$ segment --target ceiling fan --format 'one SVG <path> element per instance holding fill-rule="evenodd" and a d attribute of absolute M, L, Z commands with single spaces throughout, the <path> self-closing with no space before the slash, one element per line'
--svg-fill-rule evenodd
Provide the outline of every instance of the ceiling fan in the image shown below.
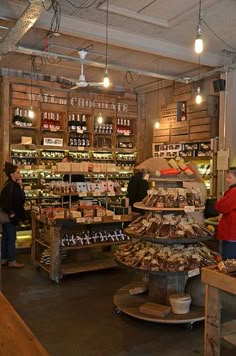
<path fill-rule="evenodd" d="M 69 89 L 72 90 L 80 88 L 84 88 L 88 86 L 99 87 L 103 87 L 103 82 L 88 82 L 85 77 L 84 72 L 84 65 L 83 61 L 85 60 L 87 53 L 87 51 L 83 49 L 78 51 L 81 63 L 81 69 L 79 79 L 78 81 L 69 78 L 63 77 L 60 78 L 64 79 L 66 79 L 65 80 L 75 84 L 74 86 Z"/>

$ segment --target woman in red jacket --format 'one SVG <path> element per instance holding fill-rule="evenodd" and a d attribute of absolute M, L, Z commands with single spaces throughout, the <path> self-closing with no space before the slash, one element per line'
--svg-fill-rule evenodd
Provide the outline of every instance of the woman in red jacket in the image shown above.
<path fill-rule="evenodd" d="M 217 230 L 217 240 L 223 240 L 222 250 L 222 254 L 223 260 L 230 258 L 236 258 L 236 167 L 231 167 L 228 172 L 226 178 L 226 182 L 229 187 L 229 189 L 225 192 L 223 197 L 216 203 L 215 207 L 218 212 L 222 214 L 222 217 L 219 223 Z"/>

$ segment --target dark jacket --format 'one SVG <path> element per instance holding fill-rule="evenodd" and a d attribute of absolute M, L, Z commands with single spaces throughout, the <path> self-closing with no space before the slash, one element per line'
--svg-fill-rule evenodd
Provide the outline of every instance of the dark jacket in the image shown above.
<path fill-rule="evenodd" d="M 220 240 L 232 241 L 236 241 L 236 185 L 232 185 L 225 193 L 224 195 L 215 205 L 216 210 L 220 213 L 223 214 L 221 219 L 217 228 L 217 239 Z"/>
<path fill-rule="evenodd" d="M 133 207 L 133 204 L 136 202 L 140 202 L 147 194 L 148 187 L 148 183 L 147 181 L 143 179 L 143 173 L 141 172 L 137 172 L 131 178 L 128 184 L 127 192 L 127 196 L 129 199 L 129 203 L 132 208 L 132 211 L 135 211 L 140 212 L 140 209 L 137 209 Z"/>
<path fill-rule="evenodd" d="M 0 206 L 7 214 L 12 215 L 10 214 L 14 214 L 16 215 L 9 220 L 13 223 L 18 223 L 20 219 L 24 219 L 25 215 L 24 205 L 25 199 L 25 195 L 19 184 L 15 182 L 11 179 L 8 179 L 4 185 L 0 194 Z"/>

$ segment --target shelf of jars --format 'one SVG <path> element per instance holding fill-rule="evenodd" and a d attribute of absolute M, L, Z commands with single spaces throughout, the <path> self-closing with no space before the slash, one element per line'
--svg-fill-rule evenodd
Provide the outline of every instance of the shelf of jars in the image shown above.
<path fill-rule="evenodd" d="M 187 279 L 200 273 L 202 267 L 215 264 L 219 255 L 206 247 L 203 242 L 213 238 L 213 234 L 195 219 L 193 213 L 204 210 L 201 193 L 198 189 L 186 189 L 179 185 L 179 181 L 172 180 L 170 185 L 169 178 L 157 180 L 155 188 L 149 190 L 147 195 L 142 201 L 135 204 L 137 208 L 142 209 L 146 213 L 129 224 L 124 231 L 132 240 L 124 246 L 119 247 L 115 254 L 116 261 L 120 264 L 134 270 L 145 272 L 148 276 L 145 288 L 140 290 L 139 285 L 129 285 L 122 288 L 114 295 L 114 302 L 118 313 L 123 312 L 136 318 L 161 323 L 187 323 L 191 325 L 195 322 L 204 319 L 204 308 L 191 305 L 190 310 L 182 314 L 174 313 L 169 306 L 169 299 L 172 294 L 184 295 Z M 169 311 L 164 315 L 156 314 L 161 307 Z M 138 292 L 133 293 L 136 288 Z"/>

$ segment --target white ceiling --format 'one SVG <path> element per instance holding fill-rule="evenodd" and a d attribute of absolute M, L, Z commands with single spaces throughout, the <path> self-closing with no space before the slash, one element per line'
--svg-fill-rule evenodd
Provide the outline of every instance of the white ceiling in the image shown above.
<path fill-rule="evenodd" d="M 156 77 L 173 79 L 192 78 L 216 68 L 231 64 L 235 61 L 236 41 L 236 0 L 202 0 L 202 35 L 204 40 L 205 48 L 200 60 L 201 66 L 199 71 L 199 59 L 193 50 L 193 45 L 196 34 L 199 12 L 199 0 L 109 0 L 108 55 L 108 67 L 113 83 L 136 89 L 157 81 Z M 18 52 L 26 52 L 22 47 L 40 51 L 39 56 L 46 50 L 51 53 L 61 54 L 63 56 L 56 60 L 51 57 L 43 60 L 41 73 L 58 76 L 62 75 L 73 78 L 78 78 L 80 73 L 80 63 L 78 57 L 77 50 L 92 44 L 87 57 L 88 62 L 85 67 L 86 79 L 90 81 L 101 81 L 105 62 L 106 16 L 107 1 L 83 0 L 58 0 L 61 10 L 60 37 L 50 37 L 47 43 L 47 36 L 53 14 L 52 10 L 46 12 L 41 6 L 43 0 L 1 0 L 0 15 L 0 25 L 12 28 L 30 3 L 41 7 L 41 14 L 31 29 L 22 36 L 19 29 L 13 38 L 22 37 L 18 43 L 11 47 L 11 52 L 6 54 L 5 45 L 10 38 L 8 30 L 0 28 L 0 35 L 3 39 L 7 35 L 7 41 L 2 42 L 2 55 L 0 63 L 0 67 L 15 68 L 25 71 L 31 71 L 31 56 Z M 39 65 L 42 60 L 38 58 Z M 16 47 L 21 45 L 21 50 Z M 88 7 L 83 9 L 77 7 Z"/>

